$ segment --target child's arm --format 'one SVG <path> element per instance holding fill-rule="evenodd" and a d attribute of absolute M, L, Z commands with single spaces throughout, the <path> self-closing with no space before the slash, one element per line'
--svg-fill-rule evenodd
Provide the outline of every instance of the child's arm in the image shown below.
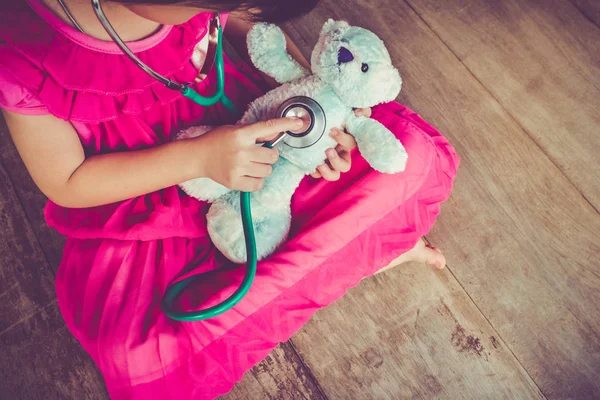
<path fill-rule="evenodd" d="M 276 150 L 256 146 L 256 142 L 272 139 L 282 131 L 297 129 L 302 120 L 282 119 L 243 126 L 225 126 L 217 128 L 198 138 L 173 142 L 150 149 L 85 157 L 83 148 L 74 129 L 69 123 L 50 116 L 25 116 L 2 110 L 15 144 L 30 174 L 42 192 L 59 205 L 74 208 L 92 207 L 124 200 L 175 185 L 187 180 L 202 177 L 208 177 L 232 189 L 256 192 L 262 185 L 263 179 L 271 173 L 271 165 L 279 158 Z"/>

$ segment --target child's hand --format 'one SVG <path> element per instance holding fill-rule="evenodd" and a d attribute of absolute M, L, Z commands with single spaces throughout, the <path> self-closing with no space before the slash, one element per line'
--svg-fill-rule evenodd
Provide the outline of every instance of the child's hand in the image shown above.
<path fill-rule="evenodd" d="M 338 129 L 333 129 L 330 133 L 331 135 L 338 143 L 335 149 L 328 149 L 326 153 L 328 158 L 327 162 L 320 165 L 315 173 L 310 175 L 314 178 L 323 178 L 328 181 L 336 181 L 340 178 L 341 174 L 349 171 L 351 167 L 351 150 L 357 147 L 357 144 L 354 137 Z M 371 108 L 355 109 L 355 115 L 370 118 L 371 114 Z"/>
<path fill-rule="evenodd" d="M 233 190 L 253 192 L 263 187 L 264 179 L 272 173 L 272 166 L 279 158 L 278 150 L 257 146 L 257 144 L 272 140 L 282 132 L 302 128 L 304 122 L 299 119 L 281 118 L 248 125 L 226 126 L 218 127 L 194 140 L 198 143 L 199 158 L 201 175 L 209 178 Z"/>

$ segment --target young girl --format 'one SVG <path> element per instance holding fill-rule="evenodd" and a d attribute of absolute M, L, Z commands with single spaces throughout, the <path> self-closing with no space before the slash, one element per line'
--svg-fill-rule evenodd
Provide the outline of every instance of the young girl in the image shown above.
<path fill-rule="evenodd" d="M 210 399 L 229 391 L 245 372 L 300 328 L 316 310 L 330 304 L 359 282 L 397 259 L 396 264 L 416 259 L 443 269 L 446 260 L 438 250 L 425 246 L 421 238 L 431 228 L 443 202 L 449 196 L 459 159 L 442 135 L 408 109 L 394 102 L 374 108 L 372 116 L 388 127 L 402 141 L 409 154 L 407 171 L 393 176 L 375 173 L 353 148 L 357 145 L 350 134 L 332 131 L 340 146 L 327 152 L 328 161 L 310 178 L 305 179 L 294 196 L 292 236 L 276 254 L 259 265 L 257 278 L 248 296 L 230 312 L 204 322 L 180 323 L 167 319 L 159 307 L 166 285 L 183 274 L 211 273 L 185 294 L 184 303 L 200 307 L 208 296 L 219 296 L 240 283 L 244 268 L 235 268 L 213 247 L 207 235 L 204 215 L 208 206 L 183 194 L 176 184 L 197 177 L 209 177 L 235 190 L 257 191 L 277 158 L 277 151 L 255 146 L 300 123 L 289 119 L 267 121 L 248 126 L 232 126 L 236 119 L 221 105 L 203 108 L 149 77 L 120 52 L 98 21 L 88 0 L 16 0 L 0 5 L 0 105 L 17 148 L 37 186 L 50 198 L 45 211 L 46 222 L 68 238 L 56 281 L 57 299 L 67 326 L 98 365 L 113 399 Z M 214 12 L 223 12 L 227 39 L 241 51 L 252 20 L 281 22 L 309 11 L 318 0 L 142 0 L 102 1 L 106 16 L 131 49 L 148 65 L 177 82 L 192 82 L 202 67 L 208 46 L 206 33 Z M 235 65 L 226 59 L 226 93 L 240 109 L 267 89 L 248 65 Z M 171 141 L 181 129 L 200 123 L 217 127 L 199 139 Z M 203 95 L 215 93 L 215 72 L 192 86 Z M 306 63 L 291 42 L 288 49 L 301 63 Z M 369 116 L 372 110 L 356 110 Z"/>

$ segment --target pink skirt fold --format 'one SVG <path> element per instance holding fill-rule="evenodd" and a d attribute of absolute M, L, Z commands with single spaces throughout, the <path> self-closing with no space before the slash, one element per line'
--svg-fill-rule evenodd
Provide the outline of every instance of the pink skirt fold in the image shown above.
<path fill-rule="evenodd" d="M 449 196 L 459 163 L 458 156 L 443 136 L 408 108 L 396 103 L 375 107 L 373 117 L 388 127 L 404 143 L 409 155 L 407 171 L 396 175 L 384 175 L 371 170 L 358 152 L 354 154 L 353 167 L 340 181 L 332 183 L 306 177 L 293 199 L 293 225 L 291 238 L 275 255 L 259 264 L 257 278 L 248 296 L 232 310 L 221 316 L 204 322 L 181 323 L 168 320 L 160 311 L 160 300 L 168 283 L 184 274 L 204 273 L 205 277 L 182 297 L 182 304 L 205 307 L 226 298 L 240 283 L 244 272 L 242 267 L 233 266 L 215 249 L 206 235 L 191 238 L 176 236 L 147 241 L 131 240 L 68 238 L 56 283 L 59 305 L 68 327 L 89 353 L 102 371 L 112 399 L 210 399 L 228 392 L 243 375 L 281 342 L 289 339 L 317 310 L 334 302 L 348 290 L 410 249 L 432 228 L 442 204 Z"/>

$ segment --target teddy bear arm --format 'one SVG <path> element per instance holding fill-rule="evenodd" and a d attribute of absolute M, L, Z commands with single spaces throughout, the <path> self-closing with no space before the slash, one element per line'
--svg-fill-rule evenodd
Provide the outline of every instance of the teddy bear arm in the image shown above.
<path fill-rule="evenodd" d="M 404 147 L 394 134 L 379 122 L 373 119 L 362 117 L 357 117 L 352 113 L 347 119 L 346 124 L 348 132 L 355 137 L 358 147 L 362 155 L 369 164 L 375 169 L 381 172 L 391 174 L 403 171 L 406 167 L 408 156 Z"/>
<path fill-rule="evenodd" d="M 253 63 L 256 68 L 270 76 L 280 84 L 293 81 L 308 76 L 310 73 L 288 54 L 286 47 L 287 45 L 285 36 L 279 27 L 269 24 L 256 24 L 248 34 L 247 39 L 248 52 Z"/>

